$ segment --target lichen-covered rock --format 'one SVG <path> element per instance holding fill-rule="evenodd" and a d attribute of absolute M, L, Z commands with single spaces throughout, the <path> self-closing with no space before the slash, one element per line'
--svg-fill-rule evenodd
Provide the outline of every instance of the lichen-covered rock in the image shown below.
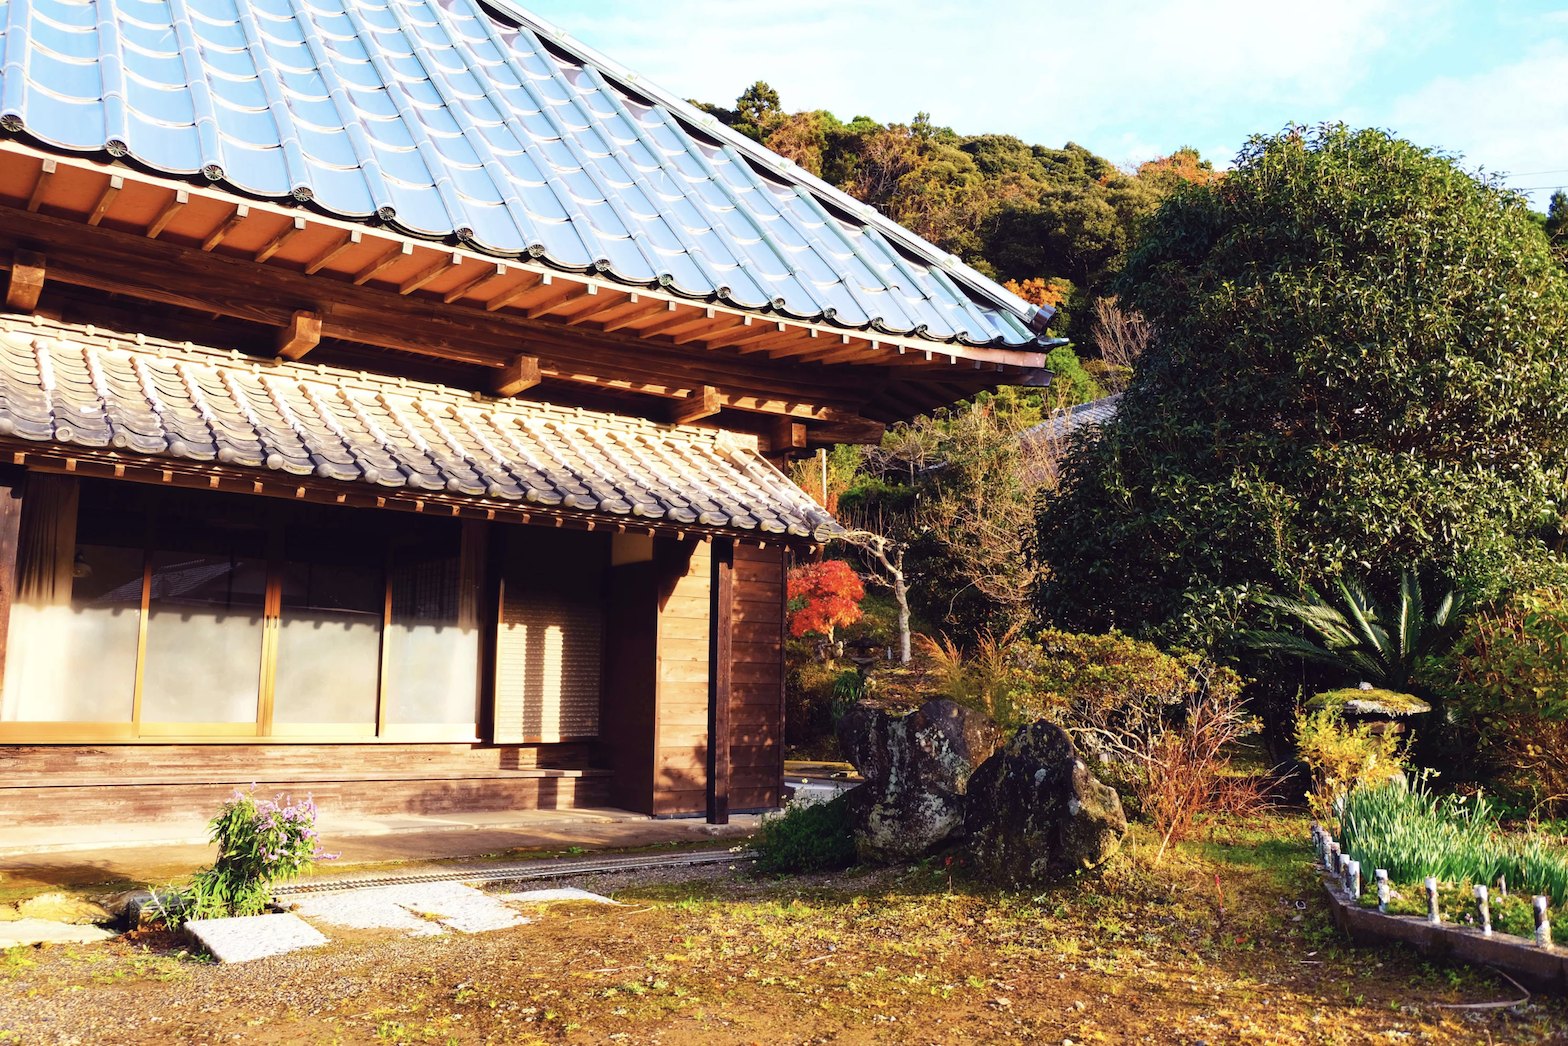
<path fill-rule="evenodd" d="M 897 715 L 872 702 L 860 702 L 838 722 L 837 732 L 841 748 L 866 781 L 850 794 L 850 812 L 861 859 L 889 862 L 925 856 L 963 834 L 965 814 L 964 794 L 972 772 L 999 748 L 1003 731 L 985 715 L 946 700 L 928 702 L 912 714 Z"/>
<path fill-rule="evenodd" d="M 966 829 L 976 869 L 984 876 L 1005 885 L 1022 886 L 1100 865 L 1116 852 L 1128 826 L 1116 791 L 1093 777 L 1064 730 L 1043 720 L 1020 729 L 1008 744 L 979 767 L 969 779 L 966 800 Z"/>

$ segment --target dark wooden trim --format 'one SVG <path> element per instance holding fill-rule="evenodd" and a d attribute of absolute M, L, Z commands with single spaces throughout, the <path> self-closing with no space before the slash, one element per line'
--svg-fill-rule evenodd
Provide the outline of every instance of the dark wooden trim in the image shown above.
<path fill-rule="evenodd" d="M 490 390 L 493 395 L 500 397 L 511 397 L 540 383 L 541 379 L 539 360 L 535 357 L 524 355 L 518 355 L 496 373 L 493 378 Z"/>
<path fill-rule="evenodd" d="M 497 651 L 499 627 L 505 595 L 504 565 L 507 557 L 510 532 L 506 524 L 488 523 L 483 548 L 484 554 L 480 572 L 481 594 L 479 604 L 480 638 L 480 702 L 477 721 L 477 737 L 494 744 L 495 730 L 495 700 L 497 673 Z"/>
<path fill-rule="evenodd" d="M 727 824 L 729 820 L 731 711 L 733 672 L 733 643 L 735 608 L 735 548 L 733 539 L 715 538 L 712 544 L 711 566 L 710 655 L 710 689 L 707 798 L 707 821 L 713 824 Z"/>
<path fill-rule="evenodd" d="M 10 613 L 15 591 L 19 527 L 23 503 L 25 475 L 22 469 L 10 466 L 0 466 L 0 687 L 3 687 Z"/>
<path fill-rule="evenodd" d="M 718 389 L 710 385 L 704 385 L 692 392 L 687 398 L 674 400 L 671 405 L 671 422 L 677 424 L 685 424 L 717 414 L 721 408 L 721 396 Z"/>
<path fill-rule="evenodd" d="M 788 585 L 789 573 L 793 564 L 794 552 L 786 546 L 780 550 L 780 582 L 779 587 L 780 609 L 779 678 L 779 705 L 777 725 L 777 789 L 778 805 L 783 807 L 785 795 L 784 787 L 787 729 L 788 701 L 788 660 L 787 645 L 789 638 Z"/>
<path fill-rule="evenodd" d="M 277 354 L 289 360 L 297 360 L 303 357 L 320 343 L 322 324 L 321 317 L 317 314 L 309 311 L 297 310 L 292 315 L 288 323 L 279 331 L 276 342 Z"/>

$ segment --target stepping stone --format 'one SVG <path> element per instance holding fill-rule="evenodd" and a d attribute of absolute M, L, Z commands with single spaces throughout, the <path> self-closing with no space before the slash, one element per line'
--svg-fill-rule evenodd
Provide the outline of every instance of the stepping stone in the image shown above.
<path fill-rule="evenodd" d="M 114 933 L 93 925 L 78 925 L 43 919 L 26 918 L 0 922 L 0 949 L 44 943 L 57 944 L 73 944 L 92 943 L 115 937 Z"/>
<path fill-rule="evenodd" d="M 222 963 L 240 963 L 327 944 L 329 939 L 295 915 L 286 913 L 231 918 L 192 920 L 185 924 L 188 932 L 210 953 Z"/>

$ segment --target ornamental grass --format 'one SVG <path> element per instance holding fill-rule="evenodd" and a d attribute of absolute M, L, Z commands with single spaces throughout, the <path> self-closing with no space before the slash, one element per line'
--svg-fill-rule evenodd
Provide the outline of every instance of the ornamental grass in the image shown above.
<path fill-rule="evenodd" d="M 1342 801 L 1340 816 L 1343 849 L 1366 870 L 1385 869 L 1394 883 L 1417 884 L 1429 876 L 1445 883 L 1492 885 L 1505 878 L 1511 893 L 1548 895 L 1555 906 L 1568 905 L 1568 850 L 1537 833 L 1505 833 L 1499 826 L 1493 806 L 1483 797 L 1434 796 L 1422 782 L 1411 786 L 1396 779 L 1385 784 L 1354 789 Z"/>

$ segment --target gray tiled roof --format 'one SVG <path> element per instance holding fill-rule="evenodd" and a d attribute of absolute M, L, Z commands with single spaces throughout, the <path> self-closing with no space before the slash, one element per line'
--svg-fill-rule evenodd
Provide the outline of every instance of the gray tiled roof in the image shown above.
<path fill-rule="evenodd" d="M 1021 436 L 1026 439 L 1034 438 L 1063 437 L 1086 425 L 1101 425 L 1114 418 L 1122 393 L 1112 395 L 1081 404 L 1055 414 L 1046 420 L 1024 431 Z"/>
<path fill-rule="evenodd" d="M 0 436 L 9 437 L 357 483 L 536 504 L 610 516 L 825 540 L 839 530 L 829 515 L 741 438 L 731 434 L 522 401 L 482 401 L 457 390 L 302 363 L 268 362 L 225 352 L 34 318 L 0 317 Z"/>
<path fill-rule="evenodd" d="M 680 100 L 606 60 L 504 0 L 485 8 L 472 0 L 0 0 L 0 127 L 58 150 L 111 154 L 169 175 L 214 181 L 246 195 L 302 201 L 340 219 L 387 222 L 413 236 L 462 241 L 494 256 L 539 258 L 554 265 L 750 309 L 862 329 L 982 345 L 1024 345 L 1039 311 L 956 259 Z"/>

